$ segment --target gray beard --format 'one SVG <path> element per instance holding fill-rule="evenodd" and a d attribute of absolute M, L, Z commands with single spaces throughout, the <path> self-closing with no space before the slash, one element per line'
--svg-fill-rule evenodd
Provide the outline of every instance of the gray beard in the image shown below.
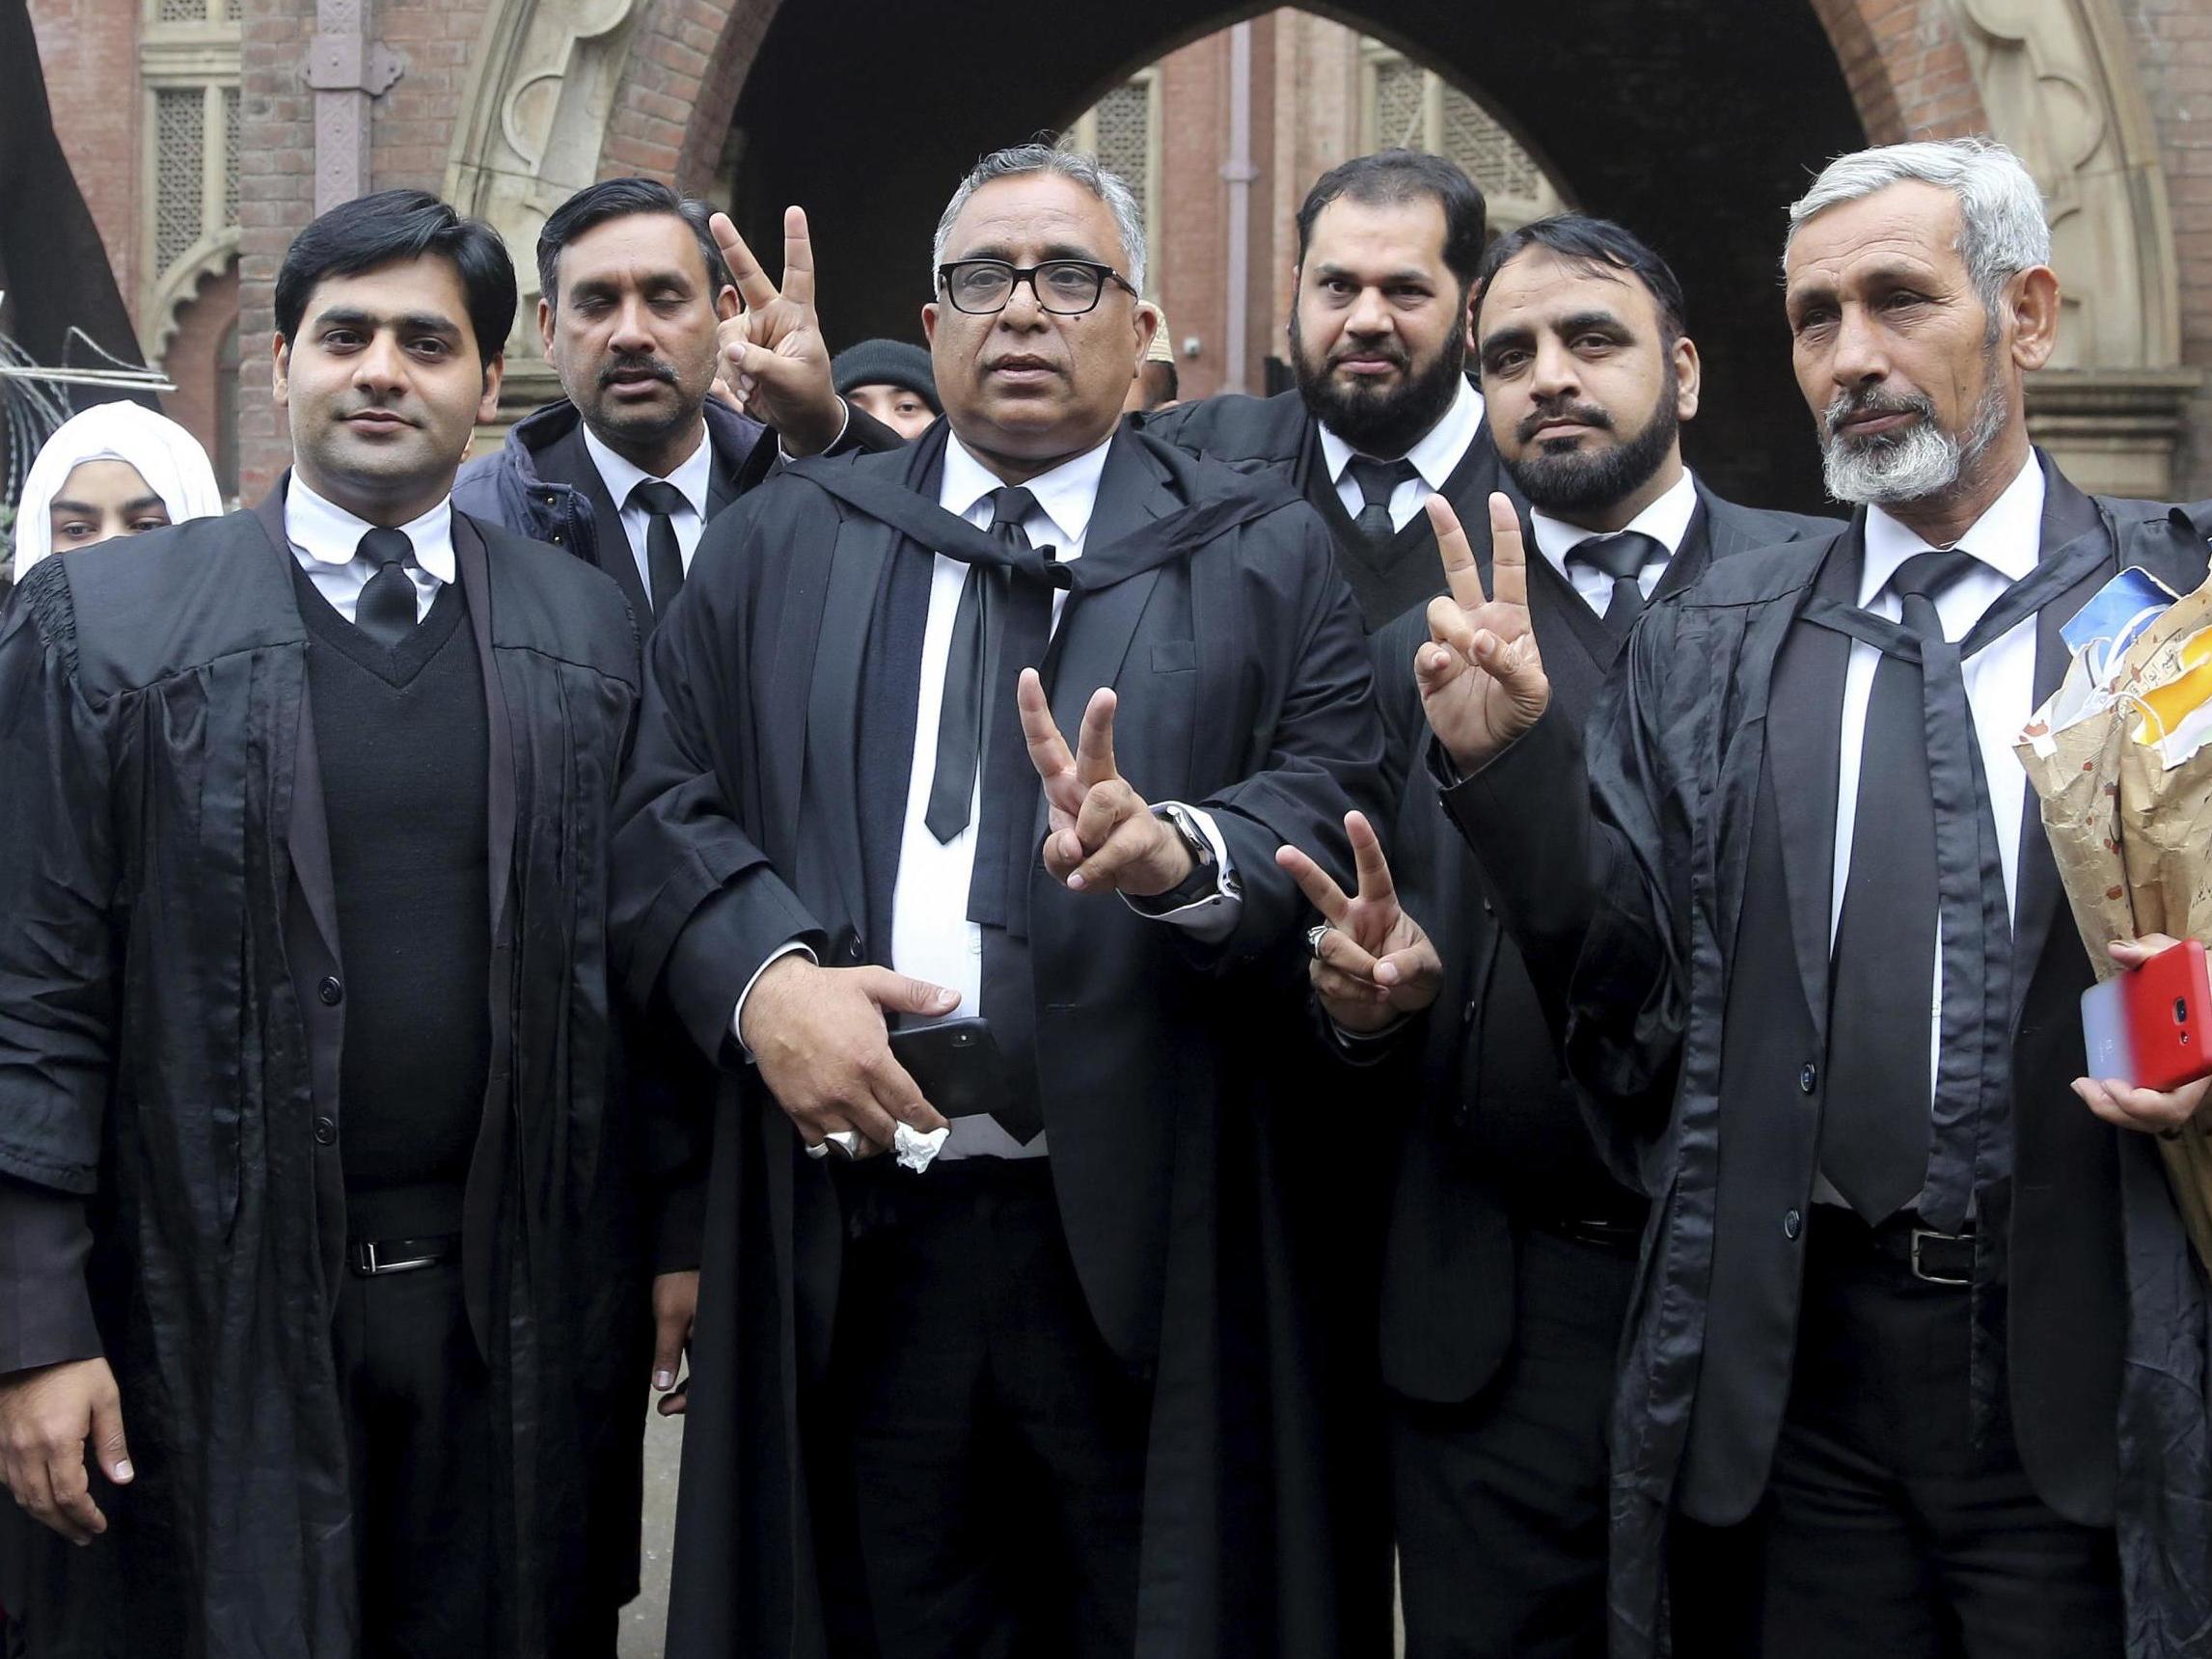
<path fill-rule="evenodd" d="M 1853 442 L 1823 432 L 1823 482 L 1830 497 L 1843 503 L 1892 505 L 1937 497 L 1953 487 L 1961 475 L 1987 451 L 2006 428 L 2007 412 L 2002 386 L 1992 372 L 1964 439 L 1942 432 L 1927 419 L 1917 423 L 1898 439 Z"/>

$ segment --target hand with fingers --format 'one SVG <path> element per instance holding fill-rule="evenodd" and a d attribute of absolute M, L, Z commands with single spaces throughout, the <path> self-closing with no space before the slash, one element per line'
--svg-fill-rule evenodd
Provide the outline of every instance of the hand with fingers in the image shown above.
<path fill-rule="evenodd" d="M 2173 1137 L 2198 1116 L 2212 1089 L 2212 1077 L 2203 1078 L 2168 1092 L 2137 1087 L 2119 1080 L 2084 1077 L 2074 1080 L 2073 1090 L 2098 1118 L 2123 1129 Z M 2136 968 L 2177 942 L 2170 936 L 2155 934 L 2130 941 L 2112 941 L 2108 948 L 2113 959 L 2123 968 Z"/>
<path fill-rule="evenodd" d="M 824 969 L 798 953 L 781 957 L 761 971 L 743 1002 L 739 1034 L 765 1082 L 808 1147 L 819 1146 L 829 1133 L 857 1130 L 868 1153 L 890 1149 L 899 1121 L 925 1134 L 947 1126 L 889 1050 L 886 1010 L 940 1018 L 955 1011 L 959 993 L 876 966 Z"/>
<path fill-rule="evenodd" d="M 97 1358 L 29 1369 L 0 1376 L 0 1479 L 29 1516 L 76 1544 L 87 1545 L 107 1528 L 107 1519 L 91 1493 L 87 1465 L 92 1457 L 111 1483 L 126 1484 L 133 1479 L 116 1381 L 107 1361 Z"/>
<path fill-rule="evenodd" d="M 1354 857 L 1358 890 L 1351 898 L 1312 857 L 1294 846 L 1279 847 L 1275 861 L 1294 879 L 1324 920 L 1315 934 L 1309 979 L 1326 1013 L 1342 1031 L 1370 1035 L 1432 1005 L 1440 991 L 1442 965 L 1434 946 L 1417 921 L 1401 908 L 1379 838 L 1363 813 L 1347 813 L 1344 821 Z"/>
<path fill-rule="evenodd" d="M 651 1387 L 661 1396 L 656 1408 L 663 1417 L 686 1412 L 688 1378 L 678 1387 L 679 1372 L 688 1350 L 697 1307 L 700 1273 L 696 1269 L 658 1273 L 652 1282 L 651 1302 L 656 1335 Z"/>
<path fill-rule="evenodd" d="M 845 410 L 833 388 L 829 351 L 814 306 L 814 269 L 806 213 L 794 205 L 786 209 L 784 274 L 780 289 L 767 275 L 726 214 L 713 214 L 709 226 L 732 276 L 742 307 L 722 295 L 719 338 L 723 374 L 748 412 L 777 431 L 787 452 L 794 456 L 814 454 L 835 443 L 845 423 Z"/>
<path fill-rule="evenodd" d="M 1118 773 L 1112 748 L 1116 693 L 1104 687 L 1095 692 L 1086 707 L 1074 754 L 1056 726 L 1036 670 L 1024 667 L 1018 682 L 1018 702 L 1029 756 L 1044 785 L 1050 821 L 1043 853 L 1047 870 L 1073 892 L 1120 892 L 1139 898 L 1155 897 L 1178 886 L 1192 873 L 1191 854 L 1180 833 L 1151 813 L 1149 805 Z"/>
<path fill-rule="evenodd" d="M 1470 543 L 1450 505 L 1440 495 L 1431 495 L 1425 503 L 1436 536 L 1450 593 L 1433 599 L 1428 612 L 1431 640 L 1416 651 L 1414 669 L 1428 721 L 1463 775 L 1478 770 L 1536 724 L 1548 704 L 1550 690 L 1531 626 L 1527 599 L 1525 554 L 1517 516 L 1508 497 L 1495 492 L 1488 499 L 1492 541 L 1491 591 L 1487 597 Z"/>

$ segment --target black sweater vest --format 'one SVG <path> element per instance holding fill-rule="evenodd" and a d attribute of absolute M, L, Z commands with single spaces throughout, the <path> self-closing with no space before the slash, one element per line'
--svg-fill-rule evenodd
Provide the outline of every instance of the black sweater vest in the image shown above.
<path fill-rule="evenodd" d="M 461 1197 L 483 1107 L 489 1062 L 488 724 L 479 659 L 459 585 L 447 584 L 422 624 L 397 648 L 384 649 L 341 617 L 301 574 L 300 610 L 309 631 L 308 679 L 328 822 L 345 1015 L 341 1078 L 341 1146 L 351 1237 L 373 1240 L 459 1231 Z"/>

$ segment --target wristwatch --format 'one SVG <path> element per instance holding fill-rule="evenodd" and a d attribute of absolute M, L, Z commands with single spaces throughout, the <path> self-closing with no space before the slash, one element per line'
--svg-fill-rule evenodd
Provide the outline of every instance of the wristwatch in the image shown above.
<path fill-rule="evenodd" d="M 1224 880 L 1212 843 L 1193 813 L 1180 802 L 1169 802 L 1150 807 L 1152 814 L 1172 828 L 1184 842 L 1191 857 L 1191 870 L 1178 886 L 1152 897 L 1147 906 L 1164 911 L 1198 903 L 1218 893 L 1226 895 L 1235 893 L 1234 875 Z"/>

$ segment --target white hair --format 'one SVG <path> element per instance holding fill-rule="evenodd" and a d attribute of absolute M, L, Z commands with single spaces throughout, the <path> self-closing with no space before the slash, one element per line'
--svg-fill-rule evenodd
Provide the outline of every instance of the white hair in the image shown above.
<path fill-rule="evenodd" d="M 999 150 L 981 158 L 957 188 L 940 220 L 933 239 L 931 284 L 935 289 L 937 268 L 944 262 L 951 228 L 974 193 L 984 185 L 1002 178 L 1048 173 L 1071 179 L 1104 202 L 1113 216 L 1128 263 L 1129 284 L 1141 294 L 1144 288 L 1147 249 L 1141 209 L 1130 186 L 1087 152 L 1061 150 L 1039 142 Z"/>
<path fill-rule="evenodd" d="M 2040 192 L 2027 168 L 2010 149 L 1985 137 L 1885 145 L 1840 156 L 1824 168 L 1806 194 L 1790 205 L 1785 252 L 1805 224 L 1827 209 L 1865 198 L 1898 182 L 1920 181 L 1950 191 L 1959 202 L 1961 226 L 1957 249 L 1993 325 L 2006 283 L 2015 274 L 2051 261 L 2051 237 Z"/>

